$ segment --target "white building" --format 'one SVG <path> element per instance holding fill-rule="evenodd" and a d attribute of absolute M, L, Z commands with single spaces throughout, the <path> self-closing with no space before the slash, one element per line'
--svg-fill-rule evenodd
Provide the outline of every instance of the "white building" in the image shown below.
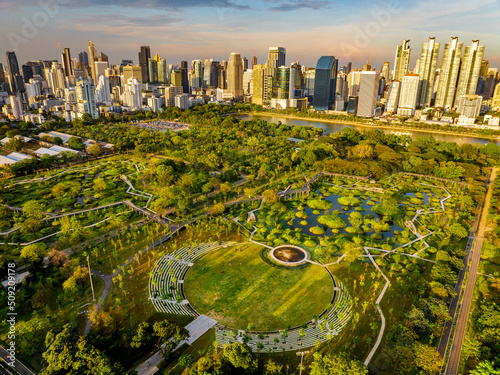
<path fill-rule="evenodd" d="M 474 119 L 479 116 L 481 109 L 482 100 L 482 96 L 474 95 L 461 95 L 458 99 L 458 104 L 457 113 L 464 116 L 468 118 Z"/>
<path fill-rule="evenodd" d="M 29 83 L 25 84 L 26 93 L 28 97 L 28 98 L 40 96 L 42 93 L 42 85 L 39 81 L 32 78 L 29 81 Z"/>
<path fill-rule="evenodd" d="M 380 73 L 373 71 L 362 71 L 361 76 L 359 88 L 359 92 L 358 111 L 357 115 L 361 117 L 373 117 L 377 106 L 379 83 L 380 77 Z"/>
<path fill-rule="evenodd" d="M 78 114 L 80 118 L 84 114 L 90 114 L 93 119 L 98 118 L 98 113 L 96 107 L 95 97 L 94 90 L 94 85 L 91 78 L 85 80 L 79 81 L 75 89 L 77 98 L 77 102 Z"/>
<path fill-rule="evenodd" d="M 175 102 L 175 98 L 177 95 L 181 95 L 183 94 L 183 90 L 182 86 L 169 86 L 165 88 L 165 104 L 167 107 L 171 107 L 176 106 Z"/>
<path fill-rule="evenodd" d="M 401 85 L 401 81 L 395 80 L 391 82 L 388 93 L 385 110 L 385 113 L 392 114 L 396 113 L 399 103 Z"/>
<path fill-rule="evenodd" d="M 418 91 L 420 78 L 418 74 L 406 74 L 403 78 L 401 86 L 398 109 L 397 114 L 401 116 L 412 117 L 415 113 L 417 102 Z"/>
<path fill-rule="evenodd" d="M 21 119 L 21 115 L 22 116 L 24 112 L 22 103 L 21 98 L 17 96 L 11 95 L 9 98 L 13 117 L 17 120 Z"/>
<path fill-rule="evenodd" d="M 163 97 L 157 98 L 153 96 L 151 97 L 149 97 L 147 101 L 148 105 L 151 109 L 154 112 L 158 112 L 165 104 L 165 100 Z"/>
<path fill-rule="evenodd" d="M 98 103 L 107 103 L 111 102 L 111 95 L 109 77 L 102 75 L 100 75 L 98 80 L 98 84 L 96 88 L 95 98 Z"/>
<path fill-rule="evenodd" d="M 95 61 L 95 66 L 96 76 L 97 80 L 98 80 L 100 76 L 106 76 L 106 72 L 109 67 L 109 65 L 107 61 L 101 61 L 103 62 L 98 61 L 96 63 Z"/>
<path fill-rule="evenodd" d="M 124 88 L 124 93 L 123 91 L 122 97 L 123 105 L 129 107 L 142 108 L 142 84 L 135 78 L 129 78 L 127 83 Z"/>
<path fill-rule="evenodd" d="M 248 94 L 252 95 L 253 93 L 253 70 L 251 69 L 247 69 L 243 74 L 243 88 L 244 94 Z"/>
<path fill-rule="evenodd" d="M 180 95 L 176 95 L 175 98 L 175 106 L 179 108 L 184 110 L 189 108 L 189 95 L 187 94 L 182 94 Z"/>

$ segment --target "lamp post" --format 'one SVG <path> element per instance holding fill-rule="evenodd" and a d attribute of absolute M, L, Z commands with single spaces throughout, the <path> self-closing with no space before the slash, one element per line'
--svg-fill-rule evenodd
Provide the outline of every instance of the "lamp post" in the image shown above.
<path fill-rule="evenodd" d="M 89 255 L 87 255 L 87 259 L 88 265 L 89 275 L 91 286 L 93 297 L 93 301 L 96 301 L 95 296 L 93 285 L 91 270 L 90 271 Z"/>
<path fill-rule="evenodd" d="M 301 356 L 300 370 L 299 375 L 303 374 L 302 373 L 303 366 L 302 368 L 303 358 L 304 354 L 309 354 L 309 351 L 301 351 L 296 353 L 297 356 Z"/>

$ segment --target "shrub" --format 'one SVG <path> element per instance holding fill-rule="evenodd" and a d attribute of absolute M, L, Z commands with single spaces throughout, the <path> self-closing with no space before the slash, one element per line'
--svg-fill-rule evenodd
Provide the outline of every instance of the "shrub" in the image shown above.
<path fill-rule="evenodd" d="M 338 199 L 338 203 L 339 203 L 344 206 L 358 206 L 362 204 L 361 200 L 355 197 L 347 197 L 343 196 Z"/>
<path fill-rule="evenodd" d="M 325 231 L 322 227 L 316 226 L 314 227 L 312 227 L 309 229 L 311 233 L 315 234 L 316 235 L 321 235 L 325 233 Z"/>

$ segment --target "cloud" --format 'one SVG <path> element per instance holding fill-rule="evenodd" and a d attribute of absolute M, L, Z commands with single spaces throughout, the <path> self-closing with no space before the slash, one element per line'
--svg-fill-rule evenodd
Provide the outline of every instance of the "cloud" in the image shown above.
<path fill-rule="evenodd" d="M 276 5 L 268 9 L 274 11 L 292 11 L 304 9 L 321 10 L 327 10 L 333 8 L 333 2 L 326 0 L 314 0 L 308 1 L 296 0 L 292 0 L 284 1 L 278 0 Z"/>
<path fill-rule="evenodd" d="M 80 0 L 78 1 L 70 1 L 65 4 L 61 4 L 67 1 L 62 1 L 56 2 L 62 6 L 70 8 L 84 8 L 94 6 L 102 7 L 107 6 L 111 6 L 132 8 L 168 10 L 172 10 L 188 8 L 223 8 L 250 9 L 250 6 L 242 4 L 243 0 L 145 0 L 141 1 L 133 0 L 108 0 L 104 4 L 102 0 Z M 0 9 L 10 10 L 27 7 L 37 7 L 37 3 L 35 3 L 31 0 L 1 0 Z"/>
<path fill-rule="evenodd" d="M 134 17 L 116 14 L 111 17 L 108 15 L 90 15 L 74 18 L 70 21 L 77 24 L 89 26 L 94 25 L 104 25 L 114 27 L 139 27 L 144 28 L 159 27 L 181 22 L 182 18 L 165 15 L 157 15 L 145 17 Z"/>

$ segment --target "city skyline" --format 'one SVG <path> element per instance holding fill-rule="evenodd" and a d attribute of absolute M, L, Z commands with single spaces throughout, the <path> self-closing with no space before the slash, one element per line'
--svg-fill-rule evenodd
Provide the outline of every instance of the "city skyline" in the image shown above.
<path fill-rule="evenodd" d="M 67 47 L 73 50 L 73 56 L 77 56 L 77 52 L 87 50 L 87 40 L 91 40 L 99 51 L 104 51 L 114 64 L 123 59 L 133 59 L 137 65 L 137 52 L 143 44 L 151 46 L 151 55 L 158 54 L 169 63 L 208 58 L 227 60 L 233 51 L 249 59 L 255 54 L 260 64 L 266 59 L 268 46 L 277 45 L 287 48 L 287 63 L 298 60 L 304 65 L 314 67 L 318 58 L 323 55 L 335 55 L 343 65 L 350 61 L 358 68 L 369 60 L 377 70 L 385 61 L 390 61 L 393 70 L 395 46 L 408 38 L 413 52 L 409 69 L 414 69 L 420 46 L 432 35 L 443 45 L 454 35 L 467 46 L 477 38 L 486 48 L 484 59 L 489 60 L 492 67 L 500 67 L 500 42 L 492 31 L 500 11 L 497 1 L 481 0 L 475 3 L 442 1 L 433 2 L 419 1 L 403 6 L 397 2 L 371 5 L 365 1 L 354 1 L 349 4 L 336 4 L 330 1 L 317 1 L 302 3 L 296 1 L 248 2 L 224 0 L 213 2 L 146 1 L 140 9 L 134 3 L 125 1 L 119 5 L 96 6 L 97 1 L 87 0 L 75 5 L 62 5 L 66 0 L 54 0 L 51 13 L 42 7 L 29 5 L 24 0 L 16 1 L 7 0 L 0 3 L 0 33 L 5 36 L 0 43 L 3 50 L 15 50 L 20 62 L 39 59 L 59 59 L 62 49 Z M 433 15 L 429 16 L 428 9 L 432 5 Z M 455 29 L 460 24 L 461 32 Z"/>

